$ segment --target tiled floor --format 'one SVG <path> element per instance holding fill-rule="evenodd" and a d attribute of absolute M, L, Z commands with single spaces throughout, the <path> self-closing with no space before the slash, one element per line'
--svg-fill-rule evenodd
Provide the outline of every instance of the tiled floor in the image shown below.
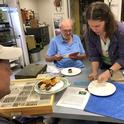
<path fill-rule="evenodd" d="M 45 61 L 45 56 L 47 52 L 48 46 L 47 44 L 45 47 L 44 45 L 44 49 L 42 49 L 40 53 L 41 55 L 41 61 L 45 62 L 43 61 Z"/>

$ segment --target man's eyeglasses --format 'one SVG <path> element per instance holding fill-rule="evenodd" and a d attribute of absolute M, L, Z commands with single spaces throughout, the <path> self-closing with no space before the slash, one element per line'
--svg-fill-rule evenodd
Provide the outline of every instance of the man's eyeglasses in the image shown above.
<path fill-rule="evenodd" d="M 72 29 L 68 29 L 70 30 L 63 30 L 64 33 L 71 33 L 72 31 Z"/>

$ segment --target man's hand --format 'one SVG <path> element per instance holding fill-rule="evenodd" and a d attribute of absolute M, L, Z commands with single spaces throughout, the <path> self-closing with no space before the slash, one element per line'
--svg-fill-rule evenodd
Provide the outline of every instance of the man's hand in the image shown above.
<path fill-rule="evenodd" d="M 69 58 L 77 60 L 79 60 L 79 56 L 70 56 Z"/>
<path fill-rule="evenodd" d="M 69 54 L 69 58 L 74 59 L 78 59 L 79 53 L 80 52 L 77 52 Z"/>
<path fill-rule="evenodd" d="M 60 61 L 63 57 L 61 55 L 57 54 L 54 56 L 52 57 L 54 57 L 54 61 Z"/>
<path fill-rule="evenodd" d="M 69 58 L 77 60 L 81 60 L 86 59 L 86 55 L 85 54 L 81 54 L 78 52 L 70 54 L 69 53 Z"/>

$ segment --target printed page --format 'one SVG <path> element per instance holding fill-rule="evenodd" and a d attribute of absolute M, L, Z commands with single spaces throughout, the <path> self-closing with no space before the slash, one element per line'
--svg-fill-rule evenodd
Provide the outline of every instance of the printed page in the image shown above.
<path fill-rule="evenodd" d="M 85 107 L 89 99 L 90 95 L 90 93 L 86 90 L 84 89 L 86 88 L 72 87 L 68 87 L 60 99 L 57 104 L 57 106 L 61 106 L 66 107 L 79 109 L 84 110 Z"/>

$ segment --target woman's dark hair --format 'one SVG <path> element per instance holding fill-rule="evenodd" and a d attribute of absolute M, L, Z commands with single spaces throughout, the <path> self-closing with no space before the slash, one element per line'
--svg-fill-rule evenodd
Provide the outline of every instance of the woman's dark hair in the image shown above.
<path fill-rule="evenodd" d="M 117 21 L 115 19 L 113 14 L 108 5 L 103 2 L 94 2 L 90 4 L 86 11 L 86 20 L 96 20 L 105 21 L 105 31 L 107 36 L 110 37 L 111 35 L 112 34 L 116 31 L 117 27 Z"/>

